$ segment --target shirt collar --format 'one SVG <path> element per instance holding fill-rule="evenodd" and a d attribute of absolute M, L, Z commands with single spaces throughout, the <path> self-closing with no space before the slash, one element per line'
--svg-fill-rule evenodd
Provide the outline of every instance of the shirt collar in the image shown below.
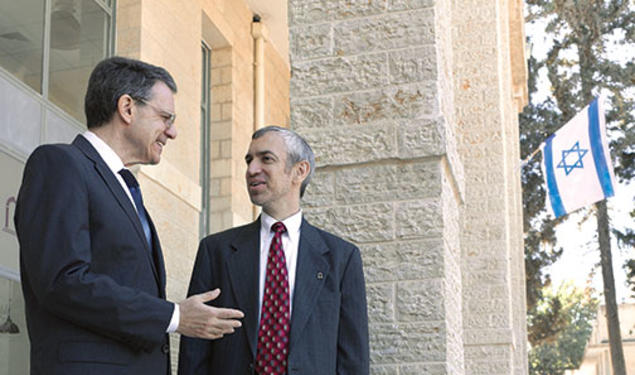
<path fill-rule="evenodd" d="M 302 212 L 300 209 L 297 213 L 283 220 L 282 221 L 286 228 L 289 236 L 292 241 L 295 241 L 299 235 L 300 228 L 302 221 Z M 278 221 L 274 218 L 267 214 L 263 211 L 261 214 L 261 230 L 264 230 L 266 234 L 271 232 L 271 226 Z"/>
<path fill-rule="evenodd" d="M 111 147 L 94 133 L 88 130 L 82 134 L 91 144 L 96 150 L 100 156 L 115 175 L 122 169 L 125 168 L 124 164 L 120 158 Z"/>

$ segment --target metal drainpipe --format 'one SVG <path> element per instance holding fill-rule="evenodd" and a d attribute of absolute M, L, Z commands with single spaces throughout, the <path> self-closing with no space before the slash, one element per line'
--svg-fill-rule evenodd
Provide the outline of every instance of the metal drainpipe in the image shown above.
<path fill-rule="evenodd" d="M 264 26 L 260 21 L 260 16 L 254 14 L 252 26 L 252 35 L 254 39 L 255 46 L 254 57 L 254 131 L 264 127 L 265 94 L 264 69 L 264 46 L 266 35 L 266 30 Z"/>
<path fill-rule="evenodd" d="M 264 50 L 264 46 L 266 34 L 266 29 L 261 22 L 261 17 L 257 14 L 253 16 L 252 31 L 252 36 L 254 39 L 254 121 L 253 125 L 254 131 L 264 127 L 265 93 Z M 252 207 L 252 215 L 255 220 L 260 215 L 260 208 L 254 205 Z"/>

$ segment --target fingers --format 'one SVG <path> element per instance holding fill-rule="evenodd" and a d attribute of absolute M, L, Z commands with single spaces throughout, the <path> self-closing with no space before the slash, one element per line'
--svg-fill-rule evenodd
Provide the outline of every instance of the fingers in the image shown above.
<path fill-rule="evenodd" d="M 240 319 L 245 316 L 241 311 L 236 309 L 211 306 L 204 303 L 214 300 L 219 296 L 221 291 L 218 288 L 207 292 L 191 296 L 180 303 L 181 309 L 180 321 L 179 325 L 178 332 L 187 336 L 209 339 L 217 339 L 234 332 L 238 328 L 242 326 Z"/>
<path fill-rule="evenodd" d="M 227 308 L 215 308 L 216 312 L 215 311 L 216 316 L 220 319 L 239 319 L 244 317 L 243 311 Z"/>
<path fill-rule="evenodd" d="M 199 297 L 203 303 L 211 301 L 215 299 L 219 296 L 221 292 L 219 288 L 216 289 L 197 295 L 197 297 Z"/>
<path fill-rule="evenodd" d="M 212 308 L 214 311 L 214 315 L 221 319 L 239 319 L 244 317 L 244 314 L 239 310 L 227 308 Z M 218 287 L 216 289 L 194 296 L 195 297 L 199 297 L 202 302 L 205 303 L 211 301 L 215 299 L 220 295 L 221 291 Z"/>

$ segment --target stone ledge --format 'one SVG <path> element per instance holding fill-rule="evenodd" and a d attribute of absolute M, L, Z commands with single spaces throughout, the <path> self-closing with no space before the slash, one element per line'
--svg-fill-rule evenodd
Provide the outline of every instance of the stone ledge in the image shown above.
<path fill-rule="evenodd" d="M 497 345 L 504 344 L 513 345 L 513 331 L 510 329 L 493 329 L 490 328 L 486 329 L 464 329 L 464 345 L 466 348 L 470 346 Z"/>

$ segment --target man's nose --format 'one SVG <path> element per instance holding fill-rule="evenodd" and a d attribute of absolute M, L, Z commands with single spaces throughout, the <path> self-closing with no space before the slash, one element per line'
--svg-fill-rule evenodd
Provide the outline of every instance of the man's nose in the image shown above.
<path fill-rule="evenodd" d="M 247 169 L 247 175 L 252 176 L 256 174 L 260 171 L 261 167 L 259 162 L 255 160 L 253 160 L 248 164 Z"/>
<path fill-rule="evenodd" d="M 167 128 L 164 132 L 169 139 L 175 139 L 177 135 L 177 130 L 175 125 L 173 124 Z"/>

